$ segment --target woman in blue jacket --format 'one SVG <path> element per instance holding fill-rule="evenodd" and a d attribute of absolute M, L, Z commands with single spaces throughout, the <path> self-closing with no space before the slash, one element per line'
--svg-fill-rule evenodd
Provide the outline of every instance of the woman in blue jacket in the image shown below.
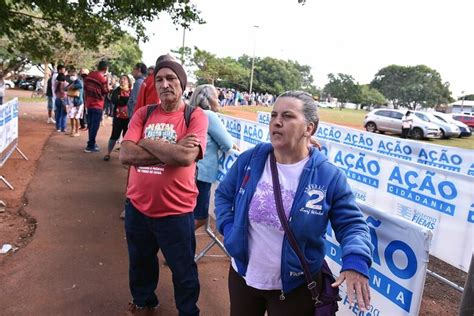
<path fill-rule="evenodd" d="M 195 224 L 195 229 L 197 229 L 205 224 L 208 218 L 208 214 L 211 185 L 216 181 L 218 172 L 218 150 L 225 152 L 232 148 L 237 149 L 237 145 L 233 144 L 231 136 L 227 131 L 217 114 L 219 107 L 218 93 L 213 85 L 206 84 L 197 86 L 190 99 L 190 105 L 194 107 L 198 106 L 202 108 L 206 114 L 209 122 L 207 136 L 207 140 L 206 151 L 203 159 L 199 160 L 197 164 L 197 178 L 196 182 L 199 193 L 197 199 L 196 206 L 194 210 Z"/>
<path fill-rule="evenodd" d="M 271 316 L 280 315 L 313 315 L 315 307 L 311 294 L 307 287 L 302 267 L 283 230 L 276 210 L 270 165 L 270 155 L 275 155 L 284 211 L 296 240 L 303 253 L 314 280 L 321 269 L 325 254 L 325 234 L 329 220 L 342 247 L 342 267 L 340 276 L 331 286 L 336 287 L 346 281 L 348 297 L 352 306 L 355 298 L 361 310 L 366 310 L 370 303 L 368 280 L 372 249 L 368 228 L 360 211 L 343 172 L 327 161 L 326 157 L 308 143 L 316 130 L 319 120 L 316 104 L 310 95 L 304 92 L 290 91 L 279 96 L 273 108 L 269 129 L 271 144 L 263 143 L 241 154 L 217 189 L 215 200 L 218 230 L 224 235 L 224 243 L 232 258 L 229 274 L 229 290 L 231 306 L 231 315 L 264 315 L 265 311 Z"/>

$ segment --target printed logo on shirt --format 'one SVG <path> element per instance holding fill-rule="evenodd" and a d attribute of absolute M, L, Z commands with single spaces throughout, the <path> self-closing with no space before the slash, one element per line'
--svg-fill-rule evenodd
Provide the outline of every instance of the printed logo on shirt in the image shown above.
<path fill-rule="evenodd" d="M 272 184 L 263 181 L 258 183 L 258 188 L 252 199 L 249 211 L 249 219 L 254 222 L 283 232 L 283 229 L 277 213 Z M 294 199 L 295 192 L 285 189 L 282 185 L 281 189 L 282 193 L 282 201 L 286 216 L 288 216 Z"/>
<path fill-rule="evenodd" d="M 158 124 L 150 124 L 145 128 L 144 135 L 145 138 L 154 140 L 161 139 L 165 141 L 173 144 L 176 143 L 177 138 L 177 134 L 174 128 L 174 124 L 160 123 L 156 123 Z"/>
<path fill-rule="evenodd" d="M 309 198 L 304 207 L 302 207 L 299 211 L 305 213 L 309 215 L 323 215 L 324 211 L 323 210 L 322 203 L 326 196 L 326 190 L 323 186 L 319 185 L 311 184 L 306 187 L 305 192 L 309 197 Z"/>

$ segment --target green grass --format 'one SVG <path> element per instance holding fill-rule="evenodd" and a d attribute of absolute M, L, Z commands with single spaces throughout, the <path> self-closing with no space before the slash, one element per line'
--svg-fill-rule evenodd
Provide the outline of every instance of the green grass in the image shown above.
<path fill-rule="evenodd" d="M 321 121 L 350 127 L 363 129 L 363 125 L 364 117 L 368 112 L 361 110 L 342 109 L 344 110 L 320 108 L 319 111 Z M 474 134 L 473 136 L 460 138 L 440 139 L 423 140 L 423 142 L 444 146 L 448 146 L 474 150 Z M 255 113 L 258 111 L 263 111 L 270 112 L 273 107 L 253 106 L 241 106 L 237 107 L 224 107 L 219 111 L 224 114 L 233 115 L 236 109 L 247 112 Z M 392 135 L 396 138 L 400 136 Z"/>
<path fill-rule="evenodd" d="M 253 113 L 262 112 L 271 112 L 272 108 L 273 107 L 255 106 L 243 106 L 233 107 L 225 106 L 227 107 L 222 107 L 219 109 L 220 113 L 224 114 L 225 115 L 229 115 L 234 113 L 233 111 L 237 110 L 247 112 Z"/>

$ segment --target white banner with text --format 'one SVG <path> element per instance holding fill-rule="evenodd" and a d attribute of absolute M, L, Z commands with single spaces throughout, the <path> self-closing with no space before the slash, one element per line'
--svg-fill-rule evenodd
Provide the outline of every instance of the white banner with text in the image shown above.
<path fill-rule="evenodd" d="M 18 141 L 18 120 L 19 106 L 18 99 L 16 98 L 1 105 L 0 106 L 0 167 L 3 165 L 15 149 Z"/>
<path fill-rule="evenodd" d="M 471 184 L 474 179 L 474 151 L 452 147 L 434 145 L 424 142 L 407 140 L 381 135 L 321 122 L 316 135 L 322 146 L 322 150 L 329 160 L 345 172 L 358 202 L 366 204 L 384 212 L 399 216 L 431 230 L 433 237 L 430 253 L 440 259 L 467 272 L 474 247 L 474 191 Z M 221 119 L 235 141 L 243 151 L 260 142 L 269 142 L 269 112 L 258 112 L 259 123 L 222 115 Z M 227 153 L 222 163 L 228 163 L 235 158 L 235 154 Z"/>

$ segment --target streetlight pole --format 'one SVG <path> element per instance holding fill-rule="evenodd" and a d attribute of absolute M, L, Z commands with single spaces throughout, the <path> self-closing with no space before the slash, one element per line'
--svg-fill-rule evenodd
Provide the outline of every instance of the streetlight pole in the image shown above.
<path fill-rule="evenodd" d="M 184 58 L 185 42 L 185 37 L 186 29 L 187 28 L 183 27 L 183 36 L 182 40 L 181 57 L 181 63 L 184 67 Z"/>
<path fill-rule="evenodd" d="M 255 31 L 254 44 L 253 49 L 253 53 L 251 69 L 250 85 L 249 90 L 249 94 L 253 93 L 252 92 L 253 83 L 254 67 L 255 54 L 256 46 L 256 33 Z M 252 26 L 256 29 L 257 29 L 260 27 L 257 25 Z"/>
<path fill-rule="evenodd" d="M 466 92 L 462 91 L 461 90 L 462 95 L 461 110 L 461 115 L 463 113 L 463 109 L 465 96 L 464 93 Z"/>

